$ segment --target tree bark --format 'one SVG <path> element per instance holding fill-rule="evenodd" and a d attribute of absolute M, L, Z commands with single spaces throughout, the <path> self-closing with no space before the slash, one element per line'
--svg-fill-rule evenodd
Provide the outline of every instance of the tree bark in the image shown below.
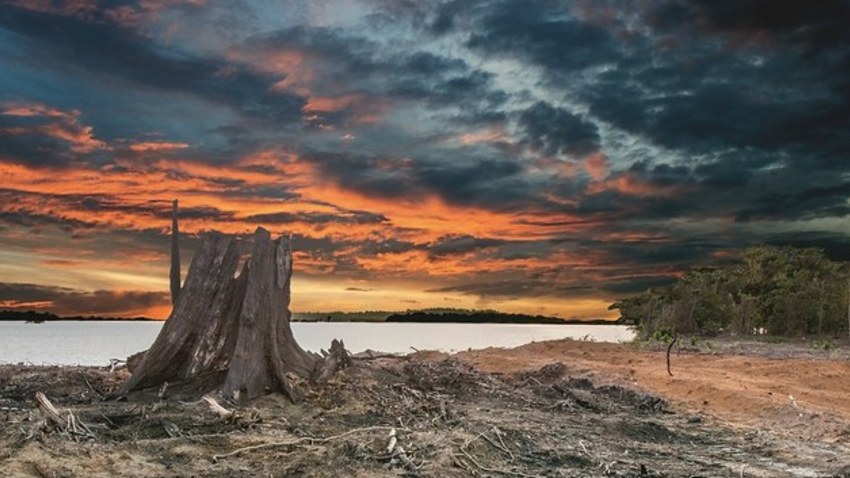
<path fill-rule="evenodd" d="M 333 364 L 314 353 L 303 350 L 295 341 L 290 326 L 290 284 L 292 272 L 292 256 L 289 238 L 283 237 L 273 242 L 268 231 L 259 227 L 254 234 L 250 257 L 239 275 L 235 277 L 241 254 L 240 243 L 231 237 L 218 234 L 208 236 L 193 259 L 183 288 L 178 297 L 171 314 L 153 345 L 145 354 L 125 386 L 125 392 L 154 388 L 166 382 L 203 393 L 218 389 L 226 396 L 241 399 L 251 399 L 270 391 L 282 391 L 294 402 L 300 397 L 290 381 L 289 373 L 306 378 L 324 377 L 346 364 L 337 358 Z"/>
<path fill-rule="evenodd" d="M 175 305 L 181 289 L 181 264 L 179 250 L 178 206 L 178 200 L 174 199 L 172 207 L 172 225 L 171 256 L 170 283 L 170 288 L 172 304 Z"/>

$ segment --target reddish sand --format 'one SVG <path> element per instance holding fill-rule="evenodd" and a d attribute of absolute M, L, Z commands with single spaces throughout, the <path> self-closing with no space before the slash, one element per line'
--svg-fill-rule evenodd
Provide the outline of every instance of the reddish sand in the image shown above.
<path fill-rule="evenodd" d="M 850 362 L 811 358 L 768 358 L 760 356 L 726 354 L 718 355 L 690 352 L 672 353 L 672 377 L 667 374 L 664 351 L 647 351 L 628 344 L 613 344 L 571 341 L 552 341 L 529 344 L 515 349 L 488 349 L 458 353 L 457 357 L 487 371 L 505 373 L 534 370 L 553 362 L 563 362 L 573 374 L 593 375 L 597 382 L 608 380 L 619 383 L 627 382 L 665 397 L 679 410 L 703 414 L 733 425 L 755 428 L 765 428 L 802 437 L 846 441 L 850 430 Z"/>

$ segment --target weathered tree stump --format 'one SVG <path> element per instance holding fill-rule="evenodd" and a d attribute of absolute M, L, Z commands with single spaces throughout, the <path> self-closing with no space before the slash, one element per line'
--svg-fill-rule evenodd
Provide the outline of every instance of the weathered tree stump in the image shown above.
<path fill-rule="evenodd" d="M 341 342 L 331 347 L 332 353 L 325 358 L 301 348 L 295 341 L 290 326 L 290 284 L 292 272 L 292 254 L 289 238 L 283 237 L 273 242 L 268 231 L 259 227 L 254 235 L 250 258 L 237 276 L 241 245 L 235 238 L 219 234 L 208 235 L 192 261 L 184 284 L 177 297 L 171 314 L 154 343 L 135 368 L 124 389 L 124 393 L 157 387 L 165 383 L 201 393 L 218 390 L 226 396 L 241 399 L 251 399 L 269 391 L 282 391 L 294 402 L 300 398 L 292 384 L 288 373 L 310 379 L 324 379 L 346 364 L 347 353 Z"/>

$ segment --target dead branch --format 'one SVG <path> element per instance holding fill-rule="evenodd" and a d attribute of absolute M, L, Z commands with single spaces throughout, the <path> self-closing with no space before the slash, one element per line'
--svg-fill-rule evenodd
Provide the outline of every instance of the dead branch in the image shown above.
<path fill-rule="evenodd" d="M 102 401 L 104 398 L 104 396 L 96 390 L 94 388 L 88 379 L 87 374 L 83 371 L 82 375 L 86 384 L 89 389 L 98 399 Z"/>
<path fill-rule="evenodd" d="M 494 468 L 485 466 L 478 462 L 470 453 L 465 450 L 461 448 L 460 450 L 467 459 L 477 468 L 482 471 L 501 474 L 511 476 L 517 476 L 527 478 L 538 478 L 542 475 L 535 475 L 518 472 L 500 468 Z"/>
<path fill-rule="evenodd" d="M 245 452 L 263 449 L 298 445 L 303 443 L 314 444 L 322 444 L 326 443 L 360 433 L 364 433 L 376 431 L 384 431 L 394 429 L 396 427 L 384 426 L 373 426 L 368 427 L 353 429 L 343 433 L 324 438 L 310 437 L 301 437 L 291 440 L 258 444 L 237 449 L 227 453 L 219 455 L 213 455 L 212 460 L 214 461 L 238 455 Z"/>
<path fill-rule="evenodd" d="M 92 431 L 90 427 L 76 417 L 72 412 L 68 411 L 67 415 L 64 419 L 56 408 L 43 392 L 38 391 L 35 395 L 35 399 L 37 407 L 42 415 L 52 427 L 60 432 L 81 437 L 94 439 L 96 436 Z"/>
<path fill-rule="evenodd" d="M 39 391 L 35 395 L 35 399 L 37 403 L 37 406 L 42 415 L 55 425 L 58 429 L 64 430 L 66 425 L 65 421 L 61 416 L 56 408 L 49 400 L 44 393 Z"/>
<path fill-rule="evenodd" d="M 666 357 L 667 371 L 669 376 L 673 376 L 671 369 L 670 356 L 671 350 L 674 345 L 677 341 L 678 339 L 678 335 L 675 335 L 669 344 L 667 348 Z"/>

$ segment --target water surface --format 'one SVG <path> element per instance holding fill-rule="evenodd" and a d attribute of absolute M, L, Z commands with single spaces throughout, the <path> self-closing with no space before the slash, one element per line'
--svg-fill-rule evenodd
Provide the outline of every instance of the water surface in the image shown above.
<path fill-rule="evenodd" d="M 368 349 L 392 353 L 407 353 L 414 349 L 452 351 L 490 347 L 512 347 L 536 341 L 571 338 L 610 342 L 628 341 L 634 336 L 626 326 L 602 325 L 453 324 L 404 323 L 296 323 L 291 326 L 301 347 L 315 351 L 328 347 L 333 338 L 342 338 L 348 349 L 355 353 Z M 100 322 L 66 321 L 31 324 L 16 321 L 0 322 L 0 363 L 8 363 L 104 365 L 112 358 L 124 359 L 129 355 L 146 349 L 153 342 L 162 326 L 162 322 Z"/>

